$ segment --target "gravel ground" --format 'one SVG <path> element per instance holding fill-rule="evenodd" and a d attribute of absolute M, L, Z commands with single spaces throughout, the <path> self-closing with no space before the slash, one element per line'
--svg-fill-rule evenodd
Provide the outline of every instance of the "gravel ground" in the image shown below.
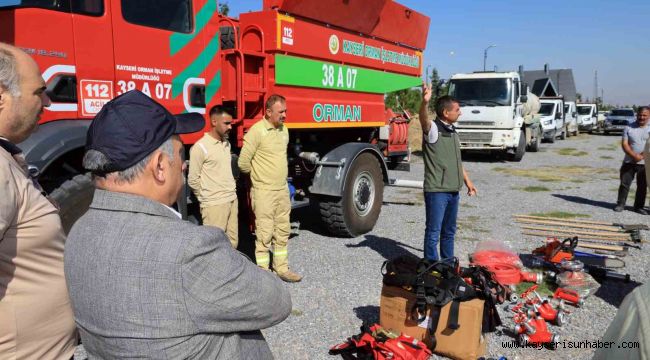
<path fill-rule="evenodd" d="M 384 193 L 384 205 L 377 224 L 371 233 L 352 239 L 331 238 L 314 224 L 314 214 L 305 209 L 296 211 L 295 218 L 300 224 L 300 229 L 290 241 L 290 262 L 293 269 L 304 276 L 303 282 L 285 285 L 292 291 L 293 314 L 282 323 L 263 332 L 277 359 L 337 359 L 327 354 L 329 348 L 357 332 L 364 321 L 378 322 L 381 281 L 380 267 L 383 262 L 405 253 L 411 253 L 421 256 L 425 222 L 422 190 L 388 187 Z M 463 162 L 478 190 L 478 196 L 470 198 L 462 195 L 455 252 L 465 265 L 469 254 L 480 240 L 494 239 L 503 241 L 516 251 L 527 253 L 541 244 L 541 239 L 522 236 L 519 226 L 513 222 L 511 215 L 561 211 L 588 215 L 592 220 L 629 223 L 648 223 L 648 218 L 629 211 L 618 213 L 612 211 L 618 185 L 618 171 L 622 157 L 619 136 L 582 135 L 552 144 L 543 144 L 539 153 L 527 153 L 521 163 L 501 161 L 482 156 L 472 156 Z M 562 327 L 551 327 L 551 331 L 560 335 L 562 340 L 599 340 L 613 318 L 624 296 L 649 275 L 648 258 L 638 250 L 631 249 L 624 272 L 630 273 L 635 282 L 627 284 L 606 281 L 595 295 L 587 299 L 585 307 L 571 311 L 568 324 Z M 504 355 L 509 359 L 591 358 L 593 350 L 559 349 L 555 351 L 547 350 L 503 348 L 502 342 L 514 340 L 511 336 L 499 332 L 488 335 L 488 356 Z M 423 178 L 423 163 L 420 157 L 414 155 L 410 172 L 393 172 L 390 176 L 418 181 Z M 500 305 L 500 311 L 507 329 L 513 326 Z M 529 186 L 540 187 L 537 192 L 524 191 Z"/>

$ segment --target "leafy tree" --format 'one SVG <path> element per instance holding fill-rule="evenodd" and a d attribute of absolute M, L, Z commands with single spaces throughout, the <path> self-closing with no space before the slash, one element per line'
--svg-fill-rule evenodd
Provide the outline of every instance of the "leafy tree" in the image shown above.
<path fill-rule="evenodd" d="M 227 2 L 224 2 L 219 4 L 218 12 L 222 15 L 224 16 L 228 16 L 229 12 L 229 6 Z"/>
<path fill-rule="evenodd" d="M 429 111 L 435 114 L 435 104 L 436 100 L 440 97 L 448 94 L 448 82 L 443 84 L 441 83 L 439 75 L 437 70 L 434 66 L 430 78 L 430 82 L 432 86 L 432 97 L 429 103 Z"/>
<path fill-rule="evenodd" d="M 406 110 L 412 114 L 418 113 L 422 99 L 421 91 L 417 88 L 411 88 L 396 91 L 387 94 L 385 98 L 385 106 L 392 109 L 397 112 L 404 110 Z"/>
<path fill-rule="evenodd" d="M 580 93 L 576 93 L 576 98 L 577 102 L 582 102 L 582 94 Z"/>

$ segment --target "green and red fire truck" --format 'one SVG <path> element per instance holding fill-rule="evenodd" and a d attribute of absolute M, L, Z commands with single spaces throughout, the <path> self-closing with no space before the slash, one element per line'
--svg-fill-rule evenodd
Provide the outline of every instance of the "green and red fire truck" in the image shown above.
<path fill-rule="evenodd" d="M 93 117 L 108 100 L 128 90 L 138 89 L 164 105 L 173 113 L 198 112 L 204 114 L 212 105 L 221 104 L 233 110 L 234 120 L 230 139 L 236 153 L 242 145 L 243 134 L 263 116 L 264 101 L 273 93 L 286 96 L 288 111 L 286 125 L 290 130 L 289 160 L 291 185 L 296 189 L 295 205 L 311 201 L 318 204 L 323 220 L 332 233 L 343 236 L 355 236 L 371 230 L 379 215 L 389 167 L 402 165 L 409 156 L 407 120 L 384 108 L 384 93 L 421 85 L 422 54 L 427 38 L 429 18 L 392 0 L 264 0 L 262 10 L 241 14 L 238 19 L 220 15 L 217 0 L 9 0 L 0 3 L 0 41 L 16 45 L 32 55 L 40 66 L 52 104 L 43 115 L 38 130 L 20 146 L 45 189 L 62 205 L 61 213 L 66 228 L 84 212 L 92 198 L 93 188 L 81 165 L 87 128 Z M 183 136 L 184 143 L 189 147 L 202 135 Z M 187 214 L 187 195 L 178 203 L 182 213 Z"/>

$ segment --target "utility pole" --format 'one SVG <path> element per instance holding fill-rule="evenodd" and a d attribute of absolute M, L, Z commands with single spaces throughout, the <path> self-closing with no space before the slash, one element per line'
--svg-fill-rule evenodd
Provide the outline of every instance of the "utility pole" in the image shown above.
<path fill-rule="evenodd" d="M 490 48 L 496 47 L 497 46 L 493 44 L 493 45 L 488 46 L 484 51 L 484 56 L 483 71 L 486 71 L 486 67 L 487 53 Z"/>
<path fill-rule="evenodd" d="M 595 102 L 598 102 L 598 88 L 599 90 L 598 83 L 598 74 L 596 69 L 595 73 L 593 93 L 593 97 Z M 602 99 L 601 100 L 602 102 Z"/>

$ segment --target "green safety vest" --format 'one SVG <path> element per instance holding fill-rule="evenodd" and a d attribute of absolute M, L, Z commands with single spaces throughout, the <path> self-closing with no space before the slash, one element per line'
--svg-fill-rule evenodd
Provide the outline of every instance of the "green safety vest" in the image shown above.
<path fill-rule="evenodd" d="M 431 126 L 437 126 L 439 134 L 438 139 L 433 145 L 423 140 L 423 151 L 425 167 L 424 192 L 456 192 L 460 191 L 463 185 L 462 165 L 459 138 L 457 132 L 448 128 L 437 118 Z"/>

